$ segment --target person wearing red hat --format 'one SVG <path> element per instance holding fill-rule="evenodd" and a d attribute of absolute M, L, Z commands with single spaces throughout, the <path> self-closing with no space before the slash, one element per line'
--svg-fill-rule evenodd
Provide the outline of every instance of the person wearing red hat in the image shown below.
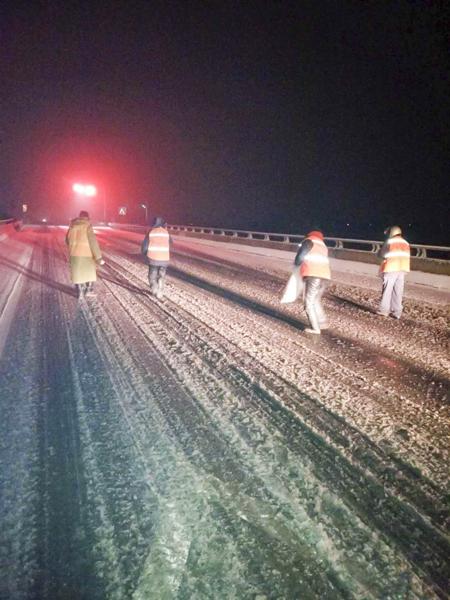
<path fill-rule="evenodd" d="M 304 281 L 304 306 L 311 327 L 305 329 L 305 332 L 312 334 L 320 335 L 322 329 L 327 328 L 327 320 L 321 304 L 321 299 L 326 287 L 326 282 L 331 279 L 328 255 L 328 250 L 325 244 L 323 233 L 317 230 L 313 230 L 307 234 L 305 238 L 299 246 L 294 262 L 296 266 L 300 266 L 300 274 Z"/>

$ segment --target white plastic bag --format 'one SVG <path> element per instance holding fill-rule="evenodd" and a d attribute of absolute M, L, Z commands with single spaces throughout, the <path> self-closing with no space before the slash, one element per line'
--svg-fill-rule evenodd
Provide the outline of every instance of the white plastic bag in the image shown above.
<path fill-rule="evenodd" d="M 299 269 L 300 268 L 296 267 L 290 276 L 284 290 L 280 303 L 288 303 L 295 302 L 298 298 L 302 292 L 303 288 L 303 281 L 300 275 Z"/>

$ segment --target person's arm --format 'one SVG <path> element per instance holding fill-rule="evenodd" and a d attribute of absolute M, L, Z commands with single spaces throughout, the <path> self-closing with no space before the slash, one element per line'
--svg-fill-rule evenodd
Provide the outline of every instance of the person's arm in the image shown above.
<path fill-rule="evenodd" d="M 141 253 L 144 255 L 146 255 L 148 250 L 149 242 L 149 232 L 145 235 L 144 239 L 141 244 Z"/>
<path fill-rule="evenodd" d="M 384 260 L 389 248 L 388 242 L 386 241 L 385 241 L 380 249 L 377 254 L 378 258 L 379 258 L 382 260 Z"/>
<path fill-rule="evenodd" d="M 313 247 L 313 242 L 309 239 L 305 239 L 299 246 L 294 262 L 295 266 L 299 266 L 302 262 L 307 254 Z"/>

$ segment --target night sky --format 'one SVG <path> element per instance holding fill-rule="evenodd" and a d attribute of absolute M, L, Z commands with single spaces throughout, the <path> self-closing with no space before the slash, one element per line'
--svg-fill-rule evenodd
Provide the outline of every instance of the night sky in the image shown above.
<path fill-rule="evenodd" d="M 108 220 L 115 220 L 119 204 L 128 206 L 130 220 L 144 219 L 140 203 L 148 203 L 150 216 L 161 214 L 171 223 L 205 225 L 266 231 L 304 232 L 320 226 L 326 235 L 380 239 L 387 224 L 401 224 L 411 242 L 450 243 L 448 232 L 449 179 L 448 60 L 449 2 L 308 1 L 288 2 L 168 2 L 4 2 L 1 9 L 0 213 L 17 215 L 23 202 L 29 205 L 32 218 L 66 222 L 83 207 L 100 217 L 103 199 L 108 203 Z M 101 197 L 82 206 L 73 196 L 70 185 L 77 180 L 96 183 Z"/>

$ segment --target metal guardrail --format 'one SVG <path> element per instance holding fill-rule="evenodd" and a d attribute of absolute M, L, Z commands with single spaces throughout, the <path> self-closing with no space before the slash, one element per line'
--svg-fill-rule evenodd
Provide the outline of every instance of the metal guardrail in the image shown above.
<path fill-rule="evenodd" d="M 179 225 L 168 225 L 168 229 L 174 232 L 180 232 L 195 233 L 220 237 L 269 242 L 276 242 L 284 244 L 297 244 L 301 242 L 305 236 L 301 235 L 267 232 L 259 232 L 239 230 Z M 381 248 L 383 241 L 375 240 L 364 240 L 348 238 L 340 238 L 326 237 L 325 240 L 331 248 L 339 250 L 354 250 L 376 254 Z M 440 260 L 450 261 L 450 247 L 442 246 L 424 245 L 411 244 L 411 254 L 416 258 L 428 259 L 430 251 L 434 256 L 431 258 L 436 258 Z"/>
<path fill-rule="evenodd" d="M 0 241 L 7 239 L 11 234 L 13 230 L 18 232 L 21 228 L 22 222 L 15 219 L 5 219 L 0 221 Z"/>
<path fill-rule="evenodd" d="M 22 221 L 14 218 L 10 218 L 8 219 L 0 220 L 0 227 L 8 226 L 12 225 L 16 230 L 19 230 L 22 226 Z"/>

